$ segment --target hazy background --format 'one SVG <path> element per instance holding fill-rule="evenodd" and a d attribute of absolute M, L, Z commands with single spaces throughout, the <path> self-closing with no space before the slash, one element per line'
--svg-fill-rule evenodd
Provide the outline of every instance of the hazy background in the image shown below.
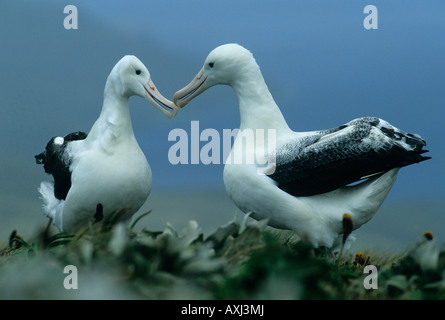
<path fill-rule="evenodd" d="M 325 0 L 321 1 L 193 0 L 187 1 L 97 0 L 69 1 L 51 0 L 41 1 L 3 0 L 0 5 L 0 242 L 6 242 L 13 228 L 24 237 L 30 236 L 46 224 L 37 190 L 40 180 L 52 179 L 35 163 L 34 155 L 41 152 L 51 137 L 81 130 L 88 132 L 100 112 L 105 81 L 112 67 L 124 54 L 135 54 L 148 67 L 154 82 L 162 93 L 171 99 L 174 93 L 188 83 L 200 69 L 207 54 L 218 45 L 230 42 L 239 43 L 252 51 L 262 71 L 270 90 L 292 129 L 305 131 L 335 127 L 360 116 L 377 116 L 408 132 L 419 133 L 426 140 L 433 159 L 401 170 L 395 185 L 374 219 L 357 231 L 359 246 L 399 249 L 415 242 L 418 235 L 429 228 L 440 242 L 445 242 L 444 157 L 443 126 L 445 118 L 445 1 L 361 1 Z M 199 120 L 200 128 L 231 129 L 239 127 L 239 113 L 235 95 L 229 87 L 216 87 L 201 95 L 170 121 L 141 98 L 132 98 L 130 102 L 135 135 L 151 166 L 154 178 L 152 193 L 141 211 L 154 210 L 140 223 L 151 229 L 162 229 L 168 221 L 181 230 L 189 219 L 197 220 L 207 234 L 233 218 L 238 211 L 225 193 L 222 177 L 223 165 L 171 165 L 168 161 L 168 150 L 174 143 L 167 140 L 170 130 L 181 127 L 190 133 L 190 121 Z M 379 30 L 365 30 L 363 8 L 370 3 L 378 8 Z M 78 8 L 78 30 L 66 30 L 63 25 L 65 6 L 72 4 Z"/>

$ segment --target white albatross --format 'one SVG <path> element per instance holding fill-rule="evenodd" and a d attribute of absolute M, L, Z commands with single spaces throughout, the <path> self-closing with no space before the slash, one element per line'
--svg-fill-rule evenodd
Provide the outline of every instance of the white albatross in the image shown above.
<path fill-rule="evenodd" d="M 145 202 L 150 192 L 152 184 L 152 175 L 150 167 L 134 136 L 129 109 L 129 98 L 135 95 L 144 98 L 169 118 L 176 114 L 177 108 L 173 103 L 162 96 L 155 86 L 146 67 L 136 56 L 126 55 L 116 64 L 109 75 L 105 85 L 103 105 L 100 115 L 88 134 L 81 132 L 75 132 L 62 137 L 54 137 L 48 143 L 44 152 L 35 156 L 37 164 L 44 164 L 45 172 L 53 176 L 55 182 L 43 181 L 39 189 L 44 206 L 44 211 L 58 229 L 65 232 L 75 232 L 92 220 L 98 209 L 105 216 L 122 210 L 121 220 L 128 220 Z"/>
<path fill-rule="evenodd" d="M 418 135 L 405 133 L 382 119 L 370 117 L 360 118 L 333 129 L 308 132 L 295 132 L 290 129 L 267 87 L 259 67 L 250 51 L 237 44 L 227 44 L 216 48 L 207 57 L 202 68 L 194 79 L 187 86 L 175 93 L 173 100 L 176 105 L 183 107 L 191 100 L 212 86 L 219 84 L 231 86 L 237 94 L 240 113 L 240 132 L 250 130 L 257 142 L 260 134 L 272 129 L 276 132 L 275 147 L 271 151 L 257 143 L 247 144 L 245 136 L 239 133 L 234 142 L 229 159 L 235 154 L 240 159 L 245 159 L 244 163 L 232 161 L 224 165 L 224 182 L 227 193 L 238 207 L 256 219 L 268 219 L 269 225 L 277 228 L 294 230 L 299 236 L 307 240 L 315 247 L 322 246 L 331 247 L 340 245 L 343 213 L 351 214 L 354 230 L 371 219 L 383 202 L 395 181 L 399 168 L 428 159 L 422 156 L 425 141 Z M 261 167 L 253 162 L 249 163 L 246 159 L 261 159 L 261 155 L 276 160 L 269 174 L 258 174 Z"/>

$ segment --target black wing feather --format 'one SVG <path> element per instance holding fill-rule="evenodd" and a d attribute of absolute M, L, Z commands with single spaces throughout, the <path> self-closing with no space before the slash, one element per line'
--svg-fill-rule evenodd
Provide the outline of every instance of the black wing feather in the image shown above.
<path fill-rule="evenodd" d="M 379 118 L 366 117 L 354 120 L 347 124 L 333 129 L 317 132 L 294 144 L 289 144 L 283 147 L 277 155 L 275 172 L 270 177 L 277 182 L 279 188 L 295 196 L 308 196 L 328 192 L 360 180 L 368 176 L 385 172 L 393 168 L 405 166 L 423 161 L 431 158 L 420 155 L 428 150 L 421 149 L 427 144 L 418 136 L 404 133 L 397 129 L 388 128 L 382 125 Z M 383 139 L 381 144 L 375 144 L 363 143 L 363 139 L 370 138 L 369 134 L 373 128 L 378 127 L 388 139 Z M 322 142 L 318 143 L 325 135 L 337 132 L 353 125 L 352 131 L 347 135 L 339 135 L 332 138 L 326 143 Z M 403 147 L 397 140 L 402 141 L 410 146 L 409 150 Z"/>
<path fill-rule="evenodd" d="M 67 155 L 65 151 L 67 146 L 71 141 L 82 140 L 88 137 L 86 133 L 80 131 L 72 133 L 65 136 L 62 144 L 55 143 L 55 139 L 59 137 L 53 137 L 48 143 L 44 151 L 41 153 L 35 156 L 36 162 L 38 164 L 43 164 L 45 172 L 52 175 L 54 179 L 54 194 L 57 199 L 61 200 L 65 200 L 68 192 L 71 186 L 71 174 L 70 169 L 71 160 Z"/>

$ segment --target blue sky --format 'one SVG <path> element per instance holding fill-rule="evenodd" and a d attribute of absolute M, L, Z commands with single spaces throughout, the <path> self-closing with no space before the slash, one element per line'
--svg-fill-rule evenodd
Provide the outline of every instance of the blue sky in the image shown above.
<path fill-rule="evenodd" d="M 41 1 L 5 0 L 0 3 L 0 39 L 2 47 L 0 70 L 1 163 L 3 168 L 0 193 L 3 199 L 9 199 L 5 216 L 26 209 L 15 204 L 32 198 L 33 207 L 38 201 L 37 186 L 42 179 L 49 179 L 35 163 L 33 156 L 42 151 L 50 137 L 79 130 L 88 131 L 100 112 L 104 84 L 109 71 L 124 54 L 136 54 L 150 71 L 153 80 L 162 93 L 171 99 L 175 91 L 187 84 L 199 70 L 207 54 L 218 45 L 234 41 L 251 50 L 260 66 L 270 90 L 291 128 L 297 131 L 307 131 L 334 127 L 361 116 L 378 116 L 405 131 L 420 134 L 427 142 L 432 160 L 402 169 L 387 201 L 404 202 L 428 199 L 443 199 L 445 189 L 443 185 L 445 148 L 442 133 L 445 116 L 445 24 L 442 19 L 445 6 L 443 1 L 356 1 L 331 0 L 315 1 L 194 0 L 188 1 L 86 1 Z M 220 131 L 239 127 L 239 118 L 236 97 L 229 87 L 214 87 L 196 99 L 170 121 L 140 98 L 132 98 L 130 102 L 135 134 L 152 167 L 154 190 L 209 188 L 223 189 L 222 165 L 171 165 L 168 161 L 168 150 L 174 144 L 166 138 L 171 130 L 181 127 L 190 133 L 191 121 L 199 120 L 200 129 L 213 128 Z M 364 7 L 370 3 L 378 8 L 378 30 L 367 30 L 363 27 Z M 78 30 L 66 30 L 63 26 L 65 5 L 75 5 L 78 10 Z"/>

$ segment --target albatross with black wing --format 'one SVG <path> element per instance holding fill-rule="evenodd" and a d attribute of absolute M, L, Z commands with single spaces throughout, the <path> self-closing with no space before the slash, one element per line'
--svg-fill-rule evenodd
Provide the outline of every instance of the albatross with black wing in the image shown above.
<path fill-rule="evenodd" d="M 114 67 L 108 77 L 104 91 L 104 98 L 101 113 L 88 134 L 81 132 L 75 132 L 62 137 L 55 137 L 50 140 L 44 151 L 35 157 L 38 164 L 43 164 L 45 172 L 52 175 L 55 181 L 42 181 L 39 190 L 44 206 L 44 211 L 58 229 L 65 232 L 75 232 L 92 220 L 99 206 L 104 216 L 121 211 L 121 220 L 129 220 L 132 216 L 145 202 L 150 192 L 152 184 L 152 172 L 144 154 L 140 148 L 134 135 L 129 110 L 129 98 L 136 95 L 145 99 L 170 119 L 177 113 L 177 107 L 157 90 L 146 67 L 137 57 L 129 55 L 123 57 Z"/>
<path fill-rule="evenodd" d="M 227 193 L 239 208 L 256 219 L 268 219 L 270 226 L 285 229 L 292 229 L 301 237 L 311 242 L 313 246 L 337 247 L 341 244 L 342 218 L 345 213 L 350 215 L 355 230 L 372 218 L 392 188 L 400 168 L 429 159 L 423 155 L 426 143 L 419 135 L 406 133 L 381 119 L 373 117 L 358 118 L 333 129 L 305 132 L 295 132 L 291 130 L 268 89 L 259 67 L 250 51 L 237 44 L 227 44 L 216 48 L 207 56 L 203 67 L 189 85 L 175 93 L 173 101 L 181 108 L 210 87 L 220 84 L 232 86 L 238 98 L 240 117 L 240 133 L 248 130 L 257 142 L 271 129 L 275 134 L 275 142 L 266 144 L 246 143 L 245 134 L 237 134 L 228 159 L 260 159 L 265 155 L 268 163 L 266 168 L 258 162 L 226 162 L 224 170 L 224 182 Z"/>

